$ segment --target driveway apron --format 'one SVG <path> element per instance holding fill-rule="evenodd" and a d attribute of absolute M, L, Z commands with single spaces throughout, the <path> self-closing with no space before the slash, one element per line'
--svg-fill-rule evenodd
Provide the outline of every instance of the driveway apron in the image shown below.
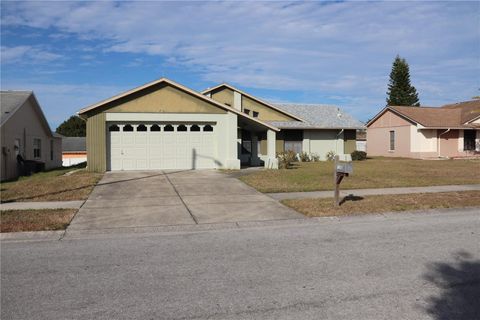
<path fill-rule="evenodd" d="M 198 224 L 249 221 L 258 221 L 303 218 L 300 214 L 250 187 L 237 179 L 214 170 L 188 170 L 184 171 L 135 171 L 107 172 L 76 215 L 68 230 L 87 230 L 96 229 Z"/>

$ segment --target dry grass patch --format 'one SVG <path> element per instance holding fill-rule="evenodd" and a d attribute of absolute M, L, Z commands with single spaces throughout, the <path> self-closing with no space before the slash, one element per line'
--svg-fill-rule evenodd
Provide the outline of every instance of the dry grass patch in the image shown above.
<path fill-rule="evenodd" d="M 0 232 L 4 233 L 9 232 L 42 231 L 64 230 L 69 224 L 77 210 L 75 209 L 47 209 L 45 210 L 8 210 L 0 212 Z"/>
<path fill-rule="evenodd" d="M 480 184 L 480 160 L 423 160 L 392 158 L 373 158 L 365 161 L 355 161 L 353 165 L 354 170 L 353 175 L 343 180 L 341 189 L 377 188 L 444 185 Z M 262 192 L 298 192 L 324 190 L 333 190 L 333 162 L 315 162 L 313 163 L 296 163 L 294 169 L 272 170 L 259 170 L 239 178 L 244 182 Z"/>
<path fill-rule="evenodd" d="M 47 172 L 41 172 L 28 177 L 22 177 L 16 181 L 6 182 L 1 184 L 1 202 L 28 201 L 58 201 L 81 200 L 86 199 L 94 187 L 101 178 L 103 174 L 88 172 L 82 169 L 68 176 L 63 175 L 72 169 L 59 169 Z"/>
<path fill-rule="evenodd" d="M 333 198 L 283 200 L 282 203 L 309 217 L 336 216 L 386 212 L 397 211 L 418 210 L 440 208 L 451 208 L 480 206 L 480 191 L 468 191 L 464 192 L 424 193 L 397 195 L 383 195 L 347 198 L 341 206 L 336 209 L 333 205 Z"/>

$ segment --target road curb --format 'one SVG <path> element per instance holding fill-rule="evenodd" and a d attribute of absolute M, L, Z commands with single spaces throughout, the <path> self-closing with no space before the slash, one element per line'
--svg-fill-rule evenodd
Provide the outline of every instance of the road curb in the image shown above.
<path fill-rule="evenodd" d="M 77 200 L 73 201 L 56 201 L 34 202 L 12 202 L 2 203 L 0 206 L 0 210 L 32 210 L 55 209 L 78 209 L 84 204 L 86 200 Z"/>
<path fill-rule="evenodd" d="M 65 232 L 63 229 L 58 231 L 42 231 L 24 232 L 20 232 L 0 233 L 0 241 L 25 241 L 32 240 L 30 241 L 49 240 L 60 240 Z"/>
<path fill-rule="evenodd" d="M 357 222 L 362 221 L 366 223 L 385 220 L 412 219 L 420 215 L 436 215 L 447 214 L 453 211 L 458 212 L 480 212 L 480 207 L 466 207 L 462 208 L 444 208 L 424 210 L 418 210 L 395 212 L 376 213 L 340 216 L 315 217 L 311 218 L 289 219 L 258 221 L 250 221 L 222 223 L 178 225 L 164 226 L 153 226 L 121 228 L 101 229 L 79 229 L 60 231 L 16 232 L 18 233 L 0 233 L 0 241 L 30 241 L 53 240 L 71 240 L 96 237 L 105 237 L 117 235 L 127 235 L 152 234 L 152 233 L 172 235 L 182 233 L 195 233 L 212 231 L 237 230 L 266 227 L 277 228 L 295 225 L 300 226 L 314 225 L 330 223 L 340 223 Z"/>

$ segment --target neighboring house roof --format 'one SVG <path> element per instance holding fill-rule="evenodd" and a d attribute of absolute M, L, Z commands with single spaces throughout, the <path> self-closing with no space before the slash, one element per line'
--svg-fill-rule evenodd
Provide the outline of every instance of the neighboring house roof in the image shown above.
<path fill-rule="evenodd" d="M 244 118 L 264 126 L 275 131 L 279 131 L 279 129 L 270 124 L 264 122 L 245 114 L 242 112 L 226 105 L 216 101 L 202 94 L 180 84 L 166 78 L 160 78 L 160 79 L 153 81 L 133 89 L 127 91 L 82 109 L 76 114 L 82 115 L 87 113 L 106 104 L 127 96 L 147 88 L 161 83 L 165 83 L 180 90 L 188 93 L 202 100 L 206 101 L 215 105 L 218 107 L 236 114 Z"/>
<path fill-rule="evenodd" d="M 470 122 L 479 118 L 480 116 L 480 99 L 475 100 L 460 102 L 452 104 L 448 104 L 441 107 L 443 109 L 460 109 L 461 111 L 461 122 L 464 123 Z"/>
<path fill-rule="evenodd" d="M 202 94 L 206 94 L 219 88 L 224 87 L 228 88 L 241 94 L 255 101 L 280 112 L 300 121 L 305 121 L 297 115 L 293 114 L 292 114 L 286 110 L 277 107 L 276 105 L 260 99 L 241 90 L 237 88 L 226 83 L 223 83 L 218 85 L 211 88 L 209 88 L 201 92 Z"/>
<path fill-rule="evenodd" d="M 386 107 L 369 122 L 367 126 L 374 122 L 384 113 L 389 110 L 405 118 L 413 123 L 419 124 L 424 127 L 431 128 L 472 128 L 477 126 L 474 124 L 467 123 L 474 120 L 480 116 L 480 100 L 474 100 L 453 104 L 445 105 L 441 107 L 421 107 L 399 106 L 390 106 Z"/>
<path fill-rule="evenodd" d="M 24 105 L 29 98 L 33 99 L 32 105 L 38 116 L 39 120 L 43 126 L 48 136 L 56 138 L 53 134 L 42 110 L 37 100 L 33 91 L 19 90 L 9 90 L 5 91 L 0 91 L 0 97 L 1 113 L 0 126 L 2 126 Z"/>
<path fill-rule="evenodd" d="M 309 120 L 303 121 L 268 121 L 277 127 L 285 129 L 364 129 L 365 125 L 348 114 L 336 106 L 316 104 L 274 104 L 278 108 L 284 110 L 301 118 Z"/>
<path fill-rule="evenodd" d="M 34 92 L 30 91 L 0 91 L 0 100 L 1 110 L 0 121 L 0 125 L 2 125 L 21 107 L 30 96 Z"/>
<path fill-rule="evenodd" d="M 63 137 L 62 140 L 62 151 L 65 152 L 86 152 L 86 138 L 84 137 Z"/>

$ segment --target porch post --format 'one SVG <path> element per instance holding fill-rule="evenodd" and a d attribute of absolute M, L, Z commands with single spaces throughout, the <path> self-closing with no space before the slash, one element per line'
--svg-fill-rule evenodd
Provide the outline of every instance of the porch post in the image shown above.
<path fill-rule="evenodd" d="M 278 161 L 276 158 L 276 132 L 270 129 L 268 129 L 267 134 L 267 158 L 265 162 L 265 167 L 271 169 L 278 169 Z"/>

